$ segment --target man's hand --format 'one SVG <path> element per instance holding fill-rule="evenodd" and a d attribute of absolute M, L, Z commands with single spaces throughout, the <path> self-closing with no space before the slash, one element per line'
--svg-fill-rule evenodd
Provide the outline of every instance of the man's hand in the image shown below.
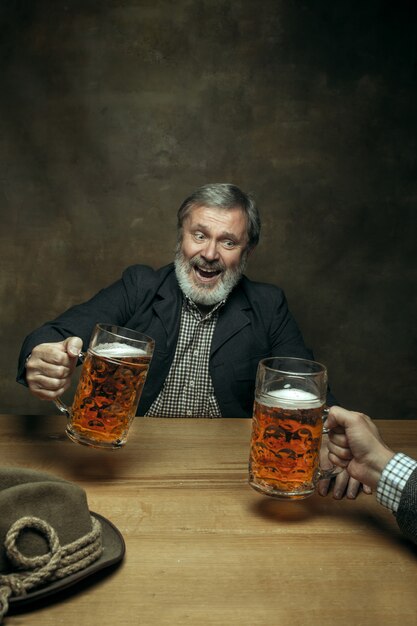
<path fill-rule="evenodd" d="M 328 446 L 330 462 L 345 468 L 351 478 L 364 483 L 372 488 L 376 488 L 382 471 L 385 466 L 394 454 L 383 441 L 376 426 L 369 417 L 363 414 L 345 410 L 340 407 L 331 407 L 326 425 L 330 429 Z"/>
<path fill-rule="evenodd" d="M 326 496 L 331 489 L 334 499 L 342 499 L 345 495 L 349 499 L 355 499 L 359 492 L 361 485 L 360 481 L 352 478 L 346 470 L 342 470 L 335 478 L 329 479 L 323 479 L 318 482 L 317 490 L 320 495 Z M 329 461 L 329 449 L 330 443 L 327 435 L 323 437 L 320 466 L 324 469 L 328 469 L 335 465 L 341 466 L 337 463 L 335 463 L 331 458 Z M 371 493 L 371 489 L 367 485 L 363 485 L 363 489 L 365 493 Z M 326 426 L 329 424 L 326 421 Z"/>
<path fill-rule="evenodd" d="M 33 395 L 44 400 L 53 400 L 61 396 L 70 385 L 71 378 L 77 363 L 78 357 L 82 348 L 82 340 L 77 337 L 70 337 L 61 342 L 49 343 L 40 344 L 34 348 L 26 363 L 26 380 L 29 388 Z"/>

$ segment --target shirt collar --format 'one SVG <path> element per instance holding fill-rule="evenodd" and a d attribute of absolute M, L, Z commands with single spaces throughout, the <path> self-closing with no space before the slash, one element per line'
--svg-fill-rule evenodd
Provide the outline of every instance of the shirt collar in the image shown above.
<path fill-rule="evenodd" d="M 184 295 L 183 301 L 186 308 L 196 314 L 202 319 L 208 319 L 213 316 L 215 312 L 216 312 L 225 304 L 226 300 L 222 300 L 213 307 L 208 313 L 204 314 L 202 313 L 195 302 L 191 300 L 188 296 Z"/>

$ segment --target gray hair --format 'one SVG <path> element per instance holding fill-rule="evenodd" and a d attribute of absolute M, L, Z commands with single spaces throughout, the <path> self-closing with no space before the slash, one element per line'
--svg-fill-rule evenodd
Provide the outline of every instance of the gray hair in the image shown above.
<path fill-rule="evenodd" d="M 254 248 L 257 244 L 259 240 L 261 226 L 261 222 L 258 209 L 252 197 L 242 191 L 235 185 L 224 183 L 218 183 L 214 184 L 207 184 L 197 189 L 183 201 L 178 211 L 177 218 L 179 237 L 181 237 L 182 227 L 184 220 L 189 214 L 191 209 L 203 206 L 212 208 L 217 207 L 221 209 L 229 209 L 240 208 L 247 217 L 248 248 Z"/>

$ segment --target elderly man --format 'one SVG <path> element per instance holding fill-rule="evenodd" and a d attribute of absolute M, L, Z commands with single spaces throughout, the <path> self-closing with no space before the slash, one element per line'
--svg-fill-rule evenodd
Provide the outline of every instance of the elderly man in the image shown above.
<path fill-rule="evenodd" d="M 279 355 L 313 358 L 311 351 L 307 349 L 294 319 L 288 309 L 284 293 L 276 286 L 254 282 L 243 276 L 246 261 L 258 243 L 260 230 L 259 213 L 252 198 L 232 184 L 210 184 L 199 188 L 183 202 L 178 212 L 178 241 L 174 263 L 157 270 L 141 265 L 129 266 L 120 280 L 100 292 L 87 302 L 73 307 L 35 331 L 25 340 L 20 357 L 18 381 L 28 385 L 31 392 L 39 398 L 51 400 L 60 396 L 68 386 L 82 345 L 87 348 L 94 325 L 98 322 L 115 324 L 138 330 L 152 337 L 156 346 L 150 370 L 138 409 L 140 415 L 167 417 L 251 417 L 256 369 L 260 359 Z"/>

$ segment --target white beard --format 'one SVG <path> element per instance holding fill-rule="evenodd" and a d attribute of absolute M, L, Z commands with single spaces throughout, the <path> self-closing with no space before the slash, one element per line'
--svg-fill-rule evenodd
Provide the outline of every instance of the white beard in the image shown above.
<path fill-rule="evenodd" d="M 247 252 L 245 251 L 238 266 L 234 269 L 228 269 L 224 271 L 224 265 L 217 263 L 212 264 L 213 269 L 222 269 L 224 273 L 219 280 L 218 284 L 214 285 L 207 284 L 195 285 L 189 276 L 195 266 L 208 267 L 207 263 L 203 261 L 198 254 L 190 261 L 186 259 L 179 245 L 178 245 L 175 258 L 175 270 L 177 279 L 182 292 L 195 303 L 208 306 L 212 306 L 226 299 L 229 294 L 239 281 L 243 273 L 246 266 L 247 256 Z"/>

